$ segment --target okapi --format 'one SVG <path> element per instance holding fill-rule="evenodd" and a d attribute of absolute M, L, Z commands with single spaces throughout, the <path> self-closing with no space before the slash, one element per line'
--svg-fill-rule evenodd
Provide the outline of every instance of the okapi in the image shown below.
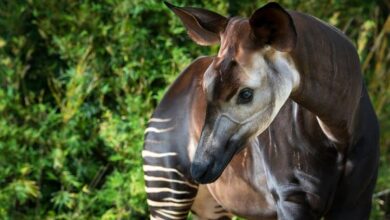
<path fill-rule="evenodd" d="M 190 210 L 201 219 L 230 219 L 233 214 L 249 219 L 335 219 L 346 220 L 368 219 L 371 207 L 371 199 L 377 177 L 379 150 L 378 144 L 379 134 L 378 122 L 363 81 L 356 49 L 343 33 L 331 26 L 309 15 L 284 9 L 276 3 L 270 3 L 256 10 L 249 19 L 234 17 L 228 18 L 204 9 L 188 7 L 178 7 L 165 3 L 181 19 L 191 39 L 201 45 L 220 44 L 219 53 L 213 57 L 203 57 L 196 60 L 180 75 L 170 88 L 155 111 L 146 130 L 143 154 L 146 189 L 151 219 L 185 219 Z"/>

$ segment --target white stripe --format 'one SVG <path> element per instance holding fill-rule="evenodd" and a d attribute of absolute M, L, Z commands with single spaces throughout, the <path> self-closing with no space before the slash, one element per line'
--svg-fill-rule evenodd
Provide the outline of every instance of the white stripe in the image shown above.
<path fill-rule="evenodd" d="M 159 202 L 151 200 L 148 199 L 147 202 L 149 206 L 160 207 L 180 207 L 187 206 L 192 204 L 192 202 L 187 203 L 183 203 L 167 202 Z"/>
<path fill-rule="evenodd" d="M 168 122 L 172 120 L 171 118 L 165 118 L 167 119 L 161 118 L 152 118 L 148 121 L 151 122 Z"/>
<path fill-rule="evenodd" d="M 185 181 L 178 180 L 165 178 L 163 177 L 156 177 L 145 175 L 144 174 L 144 179 L 147 181 L 160 181 L 171 182 L 183 184 L 187 185 L 193 188 L 198 188 L 198 186 Z"/>
<path fill-rule="evenodd" d="M 194 201 L 194 198 L 188 199 L 177 199 L 169 197 L 167 198 L 162 199 L 165 201 L 177 202 L 180 203 Z"/>
<path fill-rule="evenodd" d="M 166 188 L 160 187 L 162 188 L 145 187 L 147 193 L 155 193 L 168 192 L 178 194 L 187 194 L 191 192 L 183 191 L 178 191 L 170 188 Z"/>
<path fill-rule="evenodd" d="M 142 153 L 142 157 L 162 157 L 171 156 L 175 156 L 178 154 L 174 152 L 158 153 L 154 152 L 145 150 L 143 150 Z"/>
<path fill-rule="evenodd" d="M 165 213 L 161 210 L 156 210 L 156 212 L 162 215 L 171 219 L 181 219 L 183 218 L 179 216 L 175 216 Z"/>
<path fill-rule="evenodd" d="M 188 211 L 179 211 L 167 210 L 163 209 L 159 211 L 161 211 L 169 214 L 179 215 L 183 215 L 188 213 Z"/>
<path fill-rule="evenodd" d="M 174 127 L 172 127 L 164 129 L 159 129 L 154 127 L 150 127 L 146 129 L 144 133 L 145 134 L 149 132 L 161 133 L 170 131 L 174 129 Z"/>
<path fill-rule="evenodd" d="M 145 165 L 144 164 L 143 168 L 145 172 L 150 171 L 155 171 L 172 172 L 177 173 L 179 175 L 183 177 L 184 175 L 182 173 L 175 169 L 171 168 L 167 168 L 159 166 Z"/>
<path fill-rule="evenodd" d="M 318 123 L 321 129 L 325 135 L 327 137 L 332 141 L 338 143 L 340 143 L 337 139 L 332 133 L 330 129 L 326 126 L 318 116 L 316 116 Z"/>
<path fill-rule="evenodd" d="M 150 215 L 150 220 L 165 220 L 161 218 L 160 217 L 156 217 L 152 215 Z"/>

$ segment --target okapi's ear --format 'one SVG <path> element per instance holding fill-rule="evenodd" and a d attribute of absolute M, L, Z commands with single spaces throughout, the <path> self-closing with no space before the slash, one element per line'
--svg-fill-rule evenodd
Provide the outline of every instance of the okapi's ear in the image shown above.
<path fill-rule="evenodd" d="M 210 45 L 215 44 L 220 42 L 220 35 L 224 30 L 227 23 L 227 19 L 223 16 L 213 12 L 204 9 L 188 7 L 178 7 L 171 4 L 167 2 L 164 2 L 167 6 L 169 8 L 179 17 L 186 28 L 189 35 L 195 42 L 201 45 Z"/>
<path fill-rule="evenodd" d="M 256 10 L 249 19 L 252 30 L 257 40 L 259 40 L 266 44 L 267 44 L 279 51 L 288 52 L 294 49 L 297 39 L 297 35 L 294 23 L 290 15 L 279 4 L 272 2 Z"/>

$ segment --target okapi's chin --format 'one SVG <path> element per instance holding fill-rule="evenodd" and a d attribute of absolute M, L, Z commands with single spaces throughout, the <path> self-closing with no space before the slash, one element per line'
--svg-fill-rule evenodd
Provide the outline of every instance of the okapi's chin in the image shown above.
<path fill-rule="evenodd" d="M 234 153 L 231 157 L 224 161 L 215 161 L 210 164 L 210 166 L 208 166 L 203 163 L 198 163 L 196 162 L 192 163 L 191 168 L 191 175 L 194 181 L 200 184 L 204 184 L 211 183 L 217 180 L 222 174 L 226 167 L 234 156 Z"/>
<path fill-rule="evenodd" d="M 216 161 L 212 162 L 210 167 L 201 163 L 192 163 L 191 168 L 191 175 L 195 182 L 199 183 L 200 184 L 206 184 L 211 183 L 215 181 L 219 178 L 230 161 L 233 157 L 235 155 L 231 155 L 231 158 L 225 161 Z"/>
<path fill-rule="evenodd" d="M 203 168 L 205 167 L 201 164 L 193 163 L 191 167 L 191 176 L 192 176 L 194 181 L 200 184 L 205 184 L 214 182 L 222 173 L 223 171 L 223 169 L 216 170 L 213 166 L 211 169 L 207 168 Z"/>
<path fill-rule="evenodd" d="M 211 183 L 215 181 L 220 177 L 227 166 L 233 158 L 235 154 L 239 153 L 243 149 L 245 145 L 240 141 L 229 141 L 227 145 L 222 148 L 226 149 L 230 149 L 222 154 L 205 156 L 200 159 L 198 158 L 192 162 L 190 170 L 192 178 L 196 182 L 200 184 L 206 184 Z"/>

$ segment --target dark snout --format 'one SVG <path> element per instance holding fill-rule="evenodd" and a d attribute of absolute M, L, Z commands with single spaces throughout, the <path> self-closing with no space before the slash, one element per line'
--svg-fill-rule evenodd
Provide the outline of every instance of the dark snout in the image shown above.
<path fill-rule="evenodd" d="M 210 182 L 210 181 L 207 174 L 208 174 L 208 171 L 210 171 L 214 165 L 214 163 L 213 162 L 209 162 L 201 161 L 202 162 L 196 161 L 198 162 L 193 162 L 191 166 L 191 175 L 196 182 L 201 183 L 205 183 Z"/>
<path fill-rule="evenodd" d="M 212 182 L 216 180 L 222 173 L 224 168 L 227 164 L 223 159 L 224 155 L 224 151 L 227 146 L 228 140 L 223 140 L 221 137 L 219 141 L 214 141 L 214 143 L 209 145 L 205 144 L 199 144 L 193 161 L 191 167 L 191 175 L 194 180 L 199 183 L 203 184 Z"/>
<path fill-rule="evenodd" d="M 216 166 L 216 159 L 214 155 L 222 154 L 217 152 L 219 150 L 217 146 L 222 146 L 222 143 L 214 141 L 214 144 L 207 144 L 208 135 L 204 134 L 208 132 L 202 132 L 202 133 L 191 167 L 191 175 L 194 180 L 199 183 L 203 184 L 208 183 L 213 181 L 217 178 L 215 174 Z"/>
<path fill-rule="evenodd" d="M 193 160 L 191 167 L 191 177 L 197 182 L 203 184 L 214 182 L 222 173 L 240 147 L 240 141 L 236 141 L 231 139 L 232 136 L 237 129 L 239 125 L 227 119 L 221 118 L 210 126 L 205 123 Z"/>

